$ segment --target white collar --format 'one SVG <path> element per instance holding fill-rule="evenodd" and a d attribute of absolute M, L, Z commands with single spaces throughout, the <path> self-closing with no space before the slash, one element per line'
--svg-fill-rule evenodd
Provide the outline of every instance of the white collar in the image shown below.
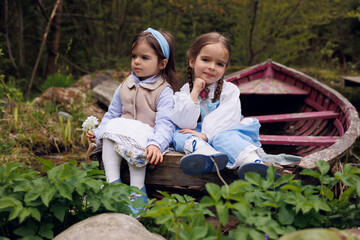
<path fill-rule="evenodd" d="M 160 76 L 155 76 L 157 75 L 148 78 L 142 81 L 140 81 L 138 77 L 132 71 L 132 75 L 129 76 L 126 81 L 128 88 L 132 88 L 132 87 L 140 85 L 142 87 L 146 89 L 153 90 L 159 87 L 165 80 Z"/>

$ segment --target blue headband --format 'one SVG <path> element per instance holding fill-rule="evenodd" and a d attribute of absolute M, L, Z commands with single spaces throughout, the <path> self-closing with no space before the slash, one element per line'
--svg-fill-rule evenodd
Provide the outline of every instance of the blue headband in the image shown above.
<path fill-rule="evenodd" d="M 150 32 L 156 39 L 160 45 L 161 48 L 163 53 L 167 60 L 169 60 L 170 50 L 169 45 L 167 41 L 163 35 L 158 31 L 151 28 L 149 28 L 143 32 Z"/>

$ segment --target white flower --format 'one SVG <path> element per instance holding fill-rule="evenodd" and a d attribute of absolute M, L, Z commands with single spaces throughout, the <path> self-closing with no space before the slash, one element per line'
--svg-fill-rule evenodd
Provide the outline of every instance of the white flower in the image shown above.
<path fill-rule="evenodd" d="M 97 124 L 98 126 L 98 120 L 95 116 L 91 116 L 89 117 L 84 121 L 82 125 L 82 129 L 85 131 L 92 130 L 94 129 Z"/>

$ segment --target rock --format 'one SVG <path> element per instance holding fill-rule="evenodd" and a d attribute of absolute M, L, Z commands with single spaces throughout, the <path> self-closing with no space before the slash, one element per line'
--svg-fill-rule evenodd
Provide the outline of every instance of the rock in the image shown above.
<path fill-rule="evenodd" d="M 76 88 L 51 87 L 46 90 L 41 96 L 34 99 L 34 103 L 38 104 L 42 104 L 47 101 L 53 101 L 55 105 L 56 104 L 63 106 L 66 111 L 71 111 L 72 106 L 76 101 L 77 105 L 79 103 L 85 103 L 86 99 L 86 94 L 84 93 L 80 90 Z"/>
<path fill-rule="evenodd" d="M 279 240 L 316 240 L 320 239 L 339 240 L 352 240 L 356 239 L 354 236 L 349 233 L 333 228 L 326 229 L 324 228 L 315 228 L 313 229 L 306 229 L 297 231 L 287 234 L 286 234 L 279 238 Z"/>
<path fill-rule="evenodd" d="M 80 78 L 73 86 L 73 87 L 78 89 L 85 93 L 91 90 L 91 84 L 93 80 L 91 74 L 87 74 Z"/>
<path fill-rule="evenodd" d="M 91 89 L 93 89 L 98 85 L 104 82 L 105 81 L 113 80 L 114 79 L 110 76 L 106 74 L 102 74 L 97 76 L 92 80 L 90 85 Z"/>
<path fill-rule="evenodd" d="M 74 118 L 71 116 L 72 115 L 68 113 L 63 111 L 59 111 L 58 114 L 58 116 L 59 120 L 61 115 L 62 120 L 68 119 L 72 120 Z"/>
<path fill-rule="evenodd" d="M 153 240 L 165 240 L 162 236 L 149 232 L 139 221 L 134 218 L 124 214 L 116 213 L 104 213 L 99 215 L 94 216 L 75 224 L 54 238 L 54 240 L 71 240 L 69 239 L 83 240 L 98 239 L 115 240 L 119 239 L 126 240 L 140 239 Z"/>
<path fill-rule="evenodd" d="M 98 101 L 107 106 L 109 106 L 115 91 L 119 85 L 119 82 L 110 79 L 103 81 L 94 87 L 92 90 L 93 97 L 95 97 Z"/>

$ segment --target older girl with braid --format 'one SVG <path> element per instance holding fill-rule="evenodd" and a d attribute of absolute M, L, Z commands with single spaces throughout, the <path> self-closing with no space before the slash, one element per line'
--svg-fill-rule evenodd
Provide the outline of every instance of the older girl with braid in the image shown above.
<path fill-rule="evenodd" d="M 264 154 L 259 141 L 259 133 L 260 123 L 255 119 L 242 119 L 239 89 L 233 84 L 223 80 L 231 55 L 231 49 L 229 41 L 219 33 L 211 32 L 198 37 L 187 52 L 188 60 L 188 82 L 174 96 L 174 108 L 170 115 L 171 120 L 180 128 L 175 133 L 173 139 L 175 150 L 187 154 L 180 160 L 180 166 L 184 173 L 191 175 L 198 175 L 216 171 L 214 161 L 220 170 L 226 167 L 232 169 L 239 168 L 238 172 L 239 178 L 244 178 L 244 174 L 249 171 L 258 172 L 261 176 L 266 177 L 267 167 L 261 160 Z"/>

